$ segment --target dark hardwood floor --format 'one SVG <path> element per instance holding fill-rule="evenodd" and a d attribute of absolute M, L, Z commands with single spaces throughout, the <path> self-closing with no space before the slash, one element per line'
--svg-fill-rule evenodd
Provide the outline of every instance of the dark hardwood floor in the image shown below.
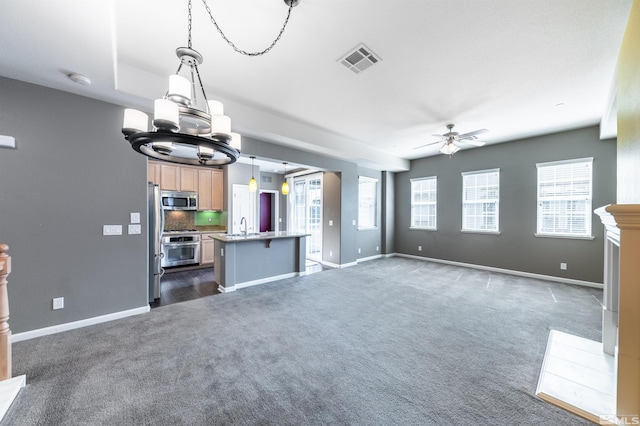
<path fill-rule="evenodd" d="M 170 272 L 166 272 L 161 279 L 160 293 L 160 298 L 149 305 L 153 308 L 178 303 L 220 293 L 217 288 L 219 287 L 214 281 L 214 273 L 213 268 L 194 269 L 185 271 Z"/>
<path fill-rule="evenodd" d="M 212 267 L 205 268 L 175 271 L 167 270 L 161 279 L 160 294 L 160 298 L 151 303 L 149 307 L 154 308 L 191 300 L 212 295 L 219 294 L 218 285 L 214 280 L 214 272 Z M 319 272 L 328 268 L 318 263 L 312 261 L 308 261 L 306 270 L 307 274 Z"/>

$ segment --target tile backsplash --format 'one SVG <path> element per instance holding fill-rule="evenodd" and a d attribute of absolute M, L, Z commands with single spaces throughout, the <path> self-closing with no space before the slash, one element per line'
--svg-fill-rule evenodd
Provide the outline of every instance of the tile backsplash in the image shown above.
<path fill-rule="evenodd" d="M 227 216 L 226 212 L 213 212 L 205 211 L 201 212 L 191 211 L 165 211 L 164 214 L 165 222 L 164 231 L 195 229 L 204 231 L 215 230 L 226 230 L 226 220 Z"/>

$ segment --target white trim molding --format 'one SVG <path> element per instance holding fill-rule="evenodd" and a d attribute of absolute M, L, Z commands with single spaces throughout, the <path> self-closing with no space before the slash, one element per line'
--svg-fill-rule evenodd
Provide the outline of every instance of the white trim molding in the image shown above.
<path fill-rule="evenodd" d="M 262 284 L 294 277 L 304 275 L 307 273 L 294 272 L 276 276 L 238 283 L 232 286 L 225 287 L 218 284 L 218 290 L 223 293 L 227 293 L 235 291 L 239 289 Z"/>
<path fill-rule="evenodd" d="M 374 260 L 382 258 L 382 255 L 380 254 L 376 255 L 357 259 L 356 263 L 359 263 L 367 261 Z"/>
<path fill-rule="evenodd" d="M 98 324 L 124 318 L 150 312 L 150 306 L 148 305 L 142 307 L 113 313 L 81 320 L 38 329 L 12 335 L 11 339 L 12 343 L 18 342 L 44 336 Z"/>
<path fill-rule="evenodd" d="M 387 255 L 387 257 L 396 256 L 432 262 L 483 270 L 494 272 L 550 281 L 601 289 L 603 288 L 603 284 L 599 283 L 560 277 L 526 272 L 499 268 L 481 265 L 471 264 L 460 262 L 412 255 L 406 254 L 396 253 L 392 255 Z"/>

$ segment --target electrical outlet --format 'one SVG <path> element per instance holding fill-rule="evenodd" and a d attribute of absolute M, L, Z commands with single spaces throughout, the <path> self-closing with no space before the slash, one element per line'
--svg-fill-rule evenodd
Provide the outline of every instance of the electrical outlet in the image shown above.
<path fill-rule="evenodd" d="M 329 252 L 329 257 L 332 257 L 332 251 Z"/>
<path fill-rule="evenodd" d="M 352 225 L 355 226 L 356 225 L 356 221 L 354 218 L 352 221 Z"/>
<path fill-rule="evenodd" d="M 208 222 L 212 222 L 212 218 L 210 216 L 208 219 Z"/>
<path fill-rule="evenodd" d="M 418 251 L 422 251 L 422 247 L 420 244 L 418 247 Z"/>
<path fill-rule="evenodd" d="M 361 248 L 358 248 L 358 253 L 361 253 Z"/>
<path fill-rule="evenodd" d="M 329 220 L 329 224 L 328 222 L 329 226 L 333 226 L 333 220 Z"/>
<path fill-rule="evenodd" d="M 141 225 L 139 224 L 129 224 L 128 227 L 128 234 L 141 234 Z"/>
<path fill-rule="evenodd" d="M 376 251 L 379 251 L 379 246 L 376 246 Z"/>
<path fill-rule="evenodd" d="M 560 269 L 563 270 L 567 270 L 567 263 L 560 263 Z"/>
<path fill-rule="evenodd" d="M 52 309 L 55 310 L 63 309 L 64 307 L 64 298 L 62 297 L 58 297 L 60 298 L 54 298 L 53 300 L 53 304 Z"/>

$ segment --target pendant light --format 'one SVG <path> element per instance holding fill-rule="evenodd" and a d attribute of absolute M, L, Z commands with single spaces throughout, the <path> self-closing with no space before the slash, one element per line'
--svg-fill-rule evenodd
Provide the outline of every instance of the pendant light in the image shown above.
<path fill-rule="evenodd" d="M 250 180 L 248 185 L 249 189 L 249 192 L 256 192 L 258 187 L 258 184 L 254 176 L 254 162 L 255 156 L 251 156 L 252 166 L 252 176 Z"/>
<path fill-rule="evenodd" d="M 289 193 L 289 185 L 286 179 L 286 167 L 288 163 L 287 162 L 283 162 L 285 168 L 284 171 L 284 180 L 282 184 L 281 191 L 282 194 L 284 195 L 288 195 Z"/>

